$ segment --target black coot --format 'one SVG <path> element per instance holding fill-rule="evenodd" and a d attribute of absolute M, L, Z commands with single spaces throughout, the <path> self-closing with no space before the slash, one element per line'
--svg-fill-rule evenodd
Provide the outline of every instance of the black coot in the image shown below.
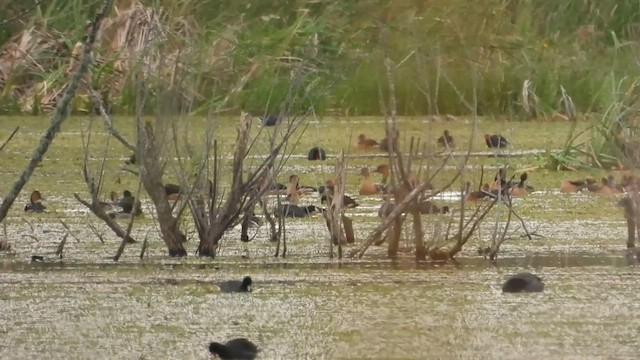
<path fill-rule="evenodd" d="M 524 273 L 519 273 L 508 278 L 502 287 L 502 291 L 507 293 L 530 292 L 542 292 L 544 288 L 544 284 L 541 278 L 537 276 L 527 272 L 522 272 Z"/>
<path fill-rule="evenodd" d="M 220 289 L 223 293 L 246 292 L 251 292 L 252 281 L 251 277 L 247 276 L 248 277 L 244 277 L 242 281 L 232 280 L 223 282 L 219 284 Z"/>
<path fill-rule="evenodd" d="M 250 341 L 244 338 L 239 338 L 228 341 L 225 345 L 213 341 L 209 345 L 209 350 L 212 355 L 216 355 L 224 360 L 255 360 L 259 351 L 260 351 L 256 345 Z"/>

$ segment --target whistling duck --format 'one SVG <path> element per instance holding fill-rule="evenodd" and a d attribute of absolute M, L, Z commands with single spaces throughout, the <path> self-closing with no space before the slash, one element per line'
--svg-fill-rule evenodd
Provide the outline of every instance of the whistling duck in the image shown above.
<path fill-rule="evenodd" d="M 504 193 L 514 185 L 511 180 L 506 181 L 506 170 L 503 168 L 499 168 L 497 173 L 493 181 L 490 186 L 490 192 L 496 192 L 500 190 Z"/>
<path fill-rule="evenodd" d="M 368 167 L 363 167 L 360 172 L 362 178 L 359 190 L 359 194 L 362 195 L 367 196 L 376 194 L 383 193 L 385 189 L 381 186 L 373 183 L 370 178 L 370 172 Z"/>
<path fill-rule="evenodd" d="M 267 127 L 272 126 L 274 126 L 281 121 L 281 117 L 277 115 L 273 114 L 270 114 L 265 117 L 259 117 L 261 121 L 263 126 Z"/>
<path fill-rule="evenodd" d="M 299 177 L 296 175 L 291 175 L 289 179 L 289 183 L 288 183 L 285 194 L 291 204 L 297 204 L 299 201 L 301 195 L 306 195 L 312 192 L 316 192 L 317 190 L 316 188 L 308 186 L 299 186 Z"/>
<path fill-rule="evenodd" d="M 426 200 L 419 203 L 419 207 L 421 215 L 422 214 L 444 214 L 448 213 L 451 209 L 447 206 L 444 206 L 440 208 L 429 200 Z"/>
<path fill-rule="evenodd" d="M 529 193 L 533 191 L 533 187 L 530 186 L 525 184 L 525 180 L 526 181 L 528 177 L 527 172 L 523 172 L 520 177 L 520 182 L 510 188 L 510 192 L 512 196 L 516 196 L 516 197 L 529 195 Z"/>
<path fill-rule="evenodd" d="M 564 193 L 573 193 L 581 191 L 587 188 L 588 184 L 585 180 L 563 180 L 560 184 L 560 191 Z"/>
<path fill-rule="evenodd" d="M 386 164 L 382 164 L 377 166 L 377 167 L 373 172 L 381 174 L 382 176 L 381 184 L 386 185 L 388 178 L 390 174 L 390 169 L 388 165 Z"/>
<path fill-rule="evenodd" d="M 228 341 L 225 345 L 213 341 L 209 345 L 209 350 L 212 356 L 216 356 L 223 360 L 255 360 L 260 351 L 257 346 L 250 341 L 244 338 L 239 338 Z"/>
<path fill-rule="evenodd" d="M 360 149 L 368 149 L 379 146 L 378 142 L 372 139 L 368 138 L 367 138 L 365 134 L 360 134 L 358 137 L 357 148 Z"/>
<path fill-rule="evenodd" d="M 177 200 L 179 198 L 181 190 L 180 186 L 176 184 L 169 183 L 164 185 L 165 193 L 166 195 L 168 200 L 173 201 Z"/>
<path fill-rule="evenodd" d="M 373 172 L 378 173 L 382 175 L 381 185 L 386 185 L 390 174 L 390 169 L 388 165 L 386 164 L 382 164 L 378 166 L 377 167 Z M 418 179 L 414 176 L 410 175 L 408 180 L 411 187 L 411 188 L 415 188 L 419 183 Z M 429 184 L 426 189 L 427 190 L 433 190 L 433 185 Z M 389 191 L 389 189 L 385 190 Z"/>
<path fill-rule="evenodd" d="M 287 217 L 300 218 L 309 217 L 318 213 L 323 210 L 313 205 L 310 205 L 305 207 L 301 207 L 297 205 L 289 204 L 283 204 L 275 211 L 275 216 L 279 218 L 283 217 Z"/>
<path fill-rule="evenodd" d="M 485 183 L 482 187 L 482 189 L 477 191 L 471 191 L 471 183 L 466 181 L 465 188 L 465 201 L 471 202 L 475 202 L 482 199 L 493 198 L 497 198 L 497 191 L 491 192 L 489 184 Z"/>
<path fill-rule="evenodd" d="M 327 203 L 328 205 L 330 202 L 330 198 L 332 198 L 334 194 L 335 184 L 333 180 L 327 180 L 324 186 L 319 187 L 319 193 L 321 196 L 321 203 L 323 204 Z M 360 205 L 354 200 L 354 199 L 346 195 L 343 195 L 343 206 L 346 208 L 354 208 Z"/>
<path fill-rule="evenodd" d="M 130 191 L 124 189 L 123 193 L 123 197 L 118 201 L 116 205 L 123 209 L 118 212 L 112 212 L 108 214 L 111 218 L 122 217 L 138 216 L 142 214 L 142 210 L 140 201 L 136 200 Z"/>
<path fill-rule="evenodd" d="M 537 276 L 527 272 L 523 272 L 512 276 L 507 279 L 502 288 L 502 291 L 506 293 L 531 292 L 542 292 L 544 288 L 544 284 L 541 278 Z"/>
<path fill-rule="evenodd" d="M 252 281 L 251 277 L 247 276 L 241 281 L 235 280 L 231 280 L 219 283 L 220 290 L 224 293 L 247 292 L 251 292 Z"/>
<path fill-rule="evenodd" d="M 380 143 L 380 149 L 386 152 L 390 152 L 388 151 L 393 148 L 397 153 L 398 147 L 399 132 L 400 131 L 396 130 L 389 136 L 385 137 Z"/>
<path fill-rule="evenodd" d="M 42 194 L 38 191 L 36 190 L 31 193 L 30 198 L 30 203 L 26 205 L 25 204 L 24 211 L 26 212 L 30 212 L 41 213 L 45 211 L 46 207 L 42 202 L 44 200 L 41 195 Z"/>
<path fill-rule="evenodd" d="M 308 160 L 310 161 L 323 160 L 321 161 L 326 160 L 326 154 L 325 150 L 319 147 L 314 147 L 309 150 L 308 155 Z"/>
<path fill-rule="evenodd" d="M 602 177 L 600 186 L 594 183 L 587 185 L 587 189 L 591 192 L 604 195 L 612 195 L 622 193 L 615 186 L 612 182 L 612 177 L 608 178 Z"/>
<path fill-rule="evenodd" d="M 502 148 L 506 147 L 509 143 L 506 138 L 500 135 L 493 135 L 485 134 L 484 137 L 487 147 L 492 148 Z"/>
<path fill-rule="evenodd" d="M 448 130 L 444 130 L 443 135 L 438 138 L 437 141 L 439 146 L 447 148 L 453 148 L 454 146 L 454 141 L 452 136 L 450 135 Z"/>

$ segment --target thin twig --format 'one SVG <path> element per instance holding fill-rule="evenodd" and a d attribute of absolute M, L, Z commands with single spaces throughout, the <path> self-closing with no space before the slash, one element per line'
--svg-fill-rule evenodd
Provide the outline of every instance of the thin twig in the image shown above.
<path fill-rule="evenodd" d="M 94 18 L 88 38 L 85 42 L 83 56 L 77 69 L 57 105 L 49 126 L 41 138 L 28 164 L 5 197 L 0 207 L 0 223 L 4 220 L 19 193 L 29 180 L 35 169 L 42 160 L 53 140 L 59 131 L 62 124 L 68 117 L 71 103 L 75 95 L 77 89 L 88 70 L 91 59 L 92 48 L 95 41 L 98 30 L 103 19 L 107 16 L 112 4 L 112 0 L 104 0 L 103 5 Z"/>
<path fill-rule="evenodd" d="M 14 130 L 0 147 L 0 153 L 6 145 L 10 142 L 19 129 L 21 127 L 17 126 Z"/>

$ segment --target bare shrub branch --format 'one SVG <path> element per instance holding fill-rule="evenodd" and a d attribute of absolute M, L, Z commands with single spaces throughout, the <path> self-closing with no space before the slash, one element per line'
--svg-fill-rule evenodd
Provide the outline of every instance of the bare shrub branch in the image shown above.
<path fill-rule="evenodd" d="M 83 55 L 79 65 L 71 80 L 66 88 L 62 97 L 57 105 L 49 126 L 41 138 L 28 164 L 14 184 L 9 192 L 4 196 L 4 200 L 0 206 L 0 222 L 3 221 L 16 198 L 22 189 L 26 184 L 37 166 L 42 160 L 44 156 L 56 135 L 59 131 L 62 124 L 67 118 L 69 114 L 71 102 L 75 96 L 76 91 L 89 68 L 92 50 L 100 24 L 107 15 L 112 5 L 112 0 L 104 0 L 102 7 L 97 13 L 91 25 L 91 29 L 85 42 Z"/>

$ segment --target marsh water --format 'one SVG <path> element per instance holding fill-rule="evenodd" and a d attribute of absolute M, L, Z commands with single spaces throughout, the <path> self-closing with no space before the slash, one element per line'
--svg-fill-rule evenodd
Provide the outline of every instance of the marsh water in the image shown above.
<path fill-rule="evenodd" d="M 192 255 L 198 245 L 191 228 L 187 259 L 170 259 L 156 232 L 148 201 L 143 199 L 146 214 L 134 228 L 133 235 L 139 243 L 128 245 L 119 263 L 112 260 L 120 241 L 72 198 L 74 192 L 87 196 L 77 160 L 82 157 L 78 129 L 87 119 L 72 119 L 10 213 L 6 231 L 13 249 L 0 255 L 0 359 L 208 359 L 207 343 L 245 336 L 260 346 L 260 359 L 544 359 L 636 359 L 640 347 L 639 292 L 640 266 L 625 253 L 626 227 L 615 198 L 585 194 L 560 194 L 555 187 L 564 174 L 544 170 L 530 171 L 530 180 L 536 191 L 525 199 L 516 199 L 515 207 L 535 236 L 527 240 L 520 225 L 512 224 L 496 264 L 492 264 L 476 252 L 489 243 L 495 227 L 505 225 L 505 210 L 497 209 L 463 249 L 455 263 L 414 262 L 411 242 L 403 241 L 399 260 L 387 260 L 385 247 L 372 247 L 362 259 L 328 259 L 328 234 L 322 218 L 288 220 L 287 258 L 276 258 L 265 226 L 256 230 L 246 258 L 237 227 L 224 236 L 220 253 L 215 259 L 202 259 Z M 5 194 L 29 156 L 24 144 L 34 144 L 47 122 L 43 119 L 12 119 L 23 126 L 17 141 L 1 152 L 0 191 Z M 381 199 L 359 197 L 361 206 L 349 212 L 355 223 L 357 244 L 345 250 L 356 248 L 378 223 L 376 215 Z M 502 294 L 501 286 L 507 276 L 522 271 L 534 272 L 545 281 L 545 292 L 532 294 Z M 292 159 L 284 168 L 281 182 L 293 171 L 309 184 L 331 172 L 333 162 L 311 166 L 303 159 Z M 521 151 L 558 146 L 548 134 L 524 135 L 511 139 Z M 216 284 L 223 280 L 240 279 L 249 274 L 255 282 L 251 294 L 222 294 Z M 21 211 L 31 188 L 44 191 L 49 213 L 28 215 Z M 488 166 L 507 163 L 514 170 L 530 167 L 536 157 L 511 159 L 480 159 Z M 136 178 L 123 176 L 117 185 L 115 171 L 107 175 L 104 191 L 135 187 Z M 107 164 L 116 170 L 129 154 L 115 143 Z M 456 217 L 459 191 L 454 188 L 437 201 L 450 204 Z M 381 159 L 355 159 L 347 162 L 351 174 L 364 165 L 373 165 Z M 61 260 L 53 254 L 67 231 L 60 219 L 71 229 Z M 343 144 L 320 138 L 335 155 Z M 142 241 L 147 236 L 150 247 L 143 260 L 139 256 Z M 104 244 L 86 225 L 91 221 L 104 237 Z M 447 124 L 449 130 L 466 131 L 467 124 Z M 508 126 L 512 133 L 532 125 L 515 123 Z M 357 194 L 357 175 L 346 189 Z M 45 262 L 30 262 L 32 254 L 45 257 Z M 0 133 L 3 140 L 12 129 L 10 123 Z M 505 125 L 483 122 L 483 128 L 497 128 Z M 435 124 L 434 134 L 446 125 Z M 304 143 L 297 153 L 305 153 Z"/>

